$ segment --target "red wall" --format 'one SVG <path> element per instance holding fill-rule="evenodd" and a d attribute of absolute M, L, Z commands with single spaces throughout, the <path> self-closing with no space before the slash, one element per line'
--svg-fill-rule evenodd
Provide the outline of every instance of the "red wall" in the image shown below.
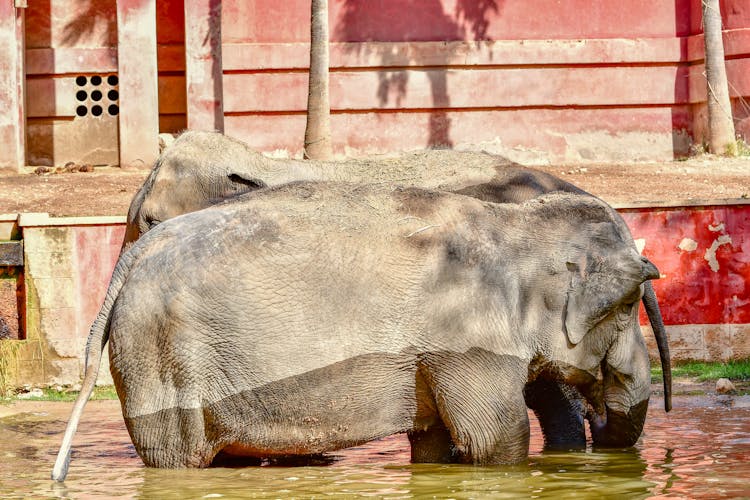
<path fill-rule="evenodd" d="M 161 132 L 178 132 L 186 128 L 185 53 L 185 25 L 184 6 L 182 1 L 173 0 L 169 1 L 157 1 L 157 32 L 159 79 L 159 127 Z"/>
<path fill-rule="evenodd" d="M 662 275 L 662 279 L 654 281 L 654 288 L 664 305 L 664 324 L 673 325 L 699 324 L 750 324 L 750 206 L 744 205 L 639 209 L 621 211 L 636 238 L 643 238 L 643 254 L 656 264 Z"/>

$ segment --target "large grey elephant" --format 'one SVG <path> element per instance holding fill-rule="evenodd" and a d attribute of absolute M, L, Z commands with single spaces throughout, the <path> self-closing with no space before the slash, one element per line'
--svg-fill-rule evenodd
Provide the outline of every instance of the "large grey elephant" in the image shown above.
<path fill-rule="evenodd" d="M 456 192 L 487 201 L 502 203 L 519 203 L 548 192 L 560 191 L 582 194 L 588 193 L 561 179 L 541 171 L 523 167 L 496 155 L 446 150 L 414 152 L 388 158 L 351 160 L 344 162 L 324 162 L 270 159 L 249 148 L 245 143 L 216 132 L 190 131 L 180 136 L 160 157 L 152 172 L 134 198 L 129 209 L 124 249 L 154 226 L 175 216 L 201 209 L 241 193 L 303 180 L 328 180 L 393 183 Z M 542 428 L 546 445 L 551 448 L 582 448 L 586 446 L 583 406 L 576 390 L 557 383 L 540 381 L 527 386 L 527 405 L 534 410 Z M 671 409 L 671 372 L 667 339 L 655 293 L 650 283 L 646 283 L 643 301 L 657 341 L 663 370 L 665 410 Z M 615 213 L 616 221 L 624 232 L 628 231 L 624 220 Z"/>
<path fill-rule="evenodd" d="M 110 364 L 127 427 L 139 455 L 148 467 L 207 467 L 219 456 L 263 457 L 323 453 L 396 433 L 408 432 L 414 462 L 513 463 L 527 457 L 529 432 L 524 393 L 527 382 L 546 380 L 571 384 L 585 397 L 591 413 L 594 445 L 625 447 L 634 444 L 643 428 L 650 388 L 649 356 L 636 318 L 644 281 L 660 277 L 656 267 L 636 251 L 630 234 L 622 228 L 613 209 L 594 197 L 554 193 L 520 204 L 495 204 L 444 192 L 373 185 L 294 183 L 175 218 L 156 227 L 122 254 L 88 340 L 85 377 L 52 474 L 59 481 L 66 475 L 72 436 L 96 378 L 103 347 L 109 341 Z"/>

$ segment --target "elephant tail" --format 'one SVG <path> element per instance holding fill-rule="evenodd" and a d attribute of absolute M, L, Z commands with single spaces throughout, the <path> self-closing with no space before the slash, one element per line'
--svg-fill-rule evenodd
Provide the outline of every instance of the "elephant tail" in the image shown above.
<path fill-rule="evenodd" d="M 665 412 L 669 412 L 672 407 L 672 386 L 671 363 L 668 341 L 665 328 L 660 310 L 653 287 L 650 281 L 644 282 L 644 293 L 642 301 L 653 330 L 659 352 L 662 370 L 663 379 Z"/>
<path fill-rule="evenodd" d="M 133 259 L 132 252 L 127 252 L 121 255 L 115 268 L 101 309 L 91 327 L 86 347 L 85 369 L 81 389 L 75 402 L 51 476 L 54 481 L 60 482 L 64 481 L 69 469 L 72 440 L 75 433 L 84 408 L 93 391 L 98 374 L 104 348 L 109 338 L 111 311 L 122 287 Z"/>

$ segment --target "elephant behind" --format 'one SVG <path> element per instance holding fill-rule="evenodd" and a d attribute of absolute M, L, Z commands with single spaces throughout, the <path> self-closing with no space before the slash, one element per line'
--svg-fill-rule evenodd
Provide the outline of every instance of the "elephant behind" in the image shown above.
<path fill-rule="evenodd" d="M 236 195 L 265 187 L 273 187 L 296 181 L 340 181 L 358 183 L 389 183 L 450 191 L 467 190 L 467 194 L 489 201 L 506 202 L 521 202 L 546 192 L 561 191 L 584 193 L 575 186 L 545 172 L 523 167 L 502 157 L 482 152 L 462 152 L 450 150 L 433 150 L 405 153 L 398 156 L 326 162 L 322 161 L 269 158 L 253 150 L 243 142 L 218 132 L 187 131 L 162 153 L 149 176 L 134 197 L 129 208 L 125 241 L 125 247 L 159 223 L 181 214 L 201 209 Z"/>
<path fill-rule="evenodd" d="M 371 185 L 294 183 L 169 220 L 145 235 L 121 256 L 89 338 L 85 379 L 52 474 L 55 480 L 65 478 L 72 436 L 96 377 L 103 347 L 109 339 L 111 367 L 127 426 L 139 455 L 149 467 L 208 467 L 217 456 L 269 457 L 327 452 L 403 431 L 408 434 L 414 462 L 513 463 L 527 457 L 529 430 L 523 391 L 527 382 L 547 380 L 576 386 L 591 409 L 593 442 L 614 446 L 631 446 L 642 432 L 650 389 L 649 360 L 636 315 L 644 281 L 659 277 L 657 269 L 636 251 L 611 208 L 594 197 L 554 193 L 518 205 L 486 203 L 473 198 L 436 191 Z"/>

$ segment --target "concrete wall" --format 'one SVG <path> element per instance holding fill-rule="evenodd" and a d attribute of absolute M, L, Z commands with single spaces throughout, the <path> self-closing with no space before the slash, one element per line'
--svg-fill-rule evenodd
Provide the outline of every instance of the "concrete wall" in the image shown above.
<path fill-rule="evenodd" d="M 124 235 L 124 224 L 121 217 L 56 218 L 51 220 L 46 214 L 21 214 L 18 220 L 24 243 L 24 276 L 26 300 L 26 340 L 16 341 L 18 348 L 13 351 L 12 359 L 6 360 L 16 384 L 52 385 L 78 383 L 83 373 L 84 351 L 89 329 L 101 305 Z M 111 383 L 108 366 L 105 361 L 99 380 L 103 383 Z"/>
<path fill-rule="evenodd" d="M 7 168 L 18 169 L 23 167 L 25 160 L 25 146 L 26 135 L 25 131 L 24 44 L 23 36 L 24 30 L 24 19 L 23 12 L 15 8 L 12 2 L 0 2 L 0 168 Z"/>
<path fill-rule="evenodd" d="M 525 162 L 666 159 L 686 154 L 692 138 L 700 142 L 705 134 L 705 86 L 699 0 L 650 1 L 642 0 L 568 0 L 417 0 L 330 0 L 332 129 L 335 151 L 342 155 L 440 147 L 481 147 Z M 4 36 L 0 38 L 0 60 L 17 69 L 25 46 L 28 126 L 25 133 L 15 114 L 0 117 L 0 149 L 8 158 L 0 157 L 0 166 L 15 166 L 28 138 L 28 164 L 147 162 L 153 154 L 155 140 L 128 139 L 151 126 L 173 133 L 190 124 L 191 128 L 221 128 L 263 151 L 279 149 L 298 156 L 304 132 L 307 79 L 310 1 L 178 0 L 41 0 L 28 3 L 28 9 L 3 8 L 0 18 Z M 750 136 L 750 4 L 745 0 L 723 0 L 727 63 L 738 133 Z M 122 102 L 105 97 L 102 115 L 92 117 L 91 76 L 120 76 L 118 93 L 134 96 Z M 0 103 L 22 111 L 19 83 L 11 70 L 0 76 Z M 158 62 L 128 41 L 131 31 L 143 39 L 138 42 L 157 46 Z M 157 20 L 154 30 L 135 23 L 135 12 Z M 21 41 L 9 35 L 20 29 L 19 12 L 26 16 L 25 36 Z M 220 119 L 203 111 L 206 103 L 222 111 Z M 151 86 L 158 89 L 158 105 L 149 106 Z M 195 65 L 193 78 L 186 80 L 186 59 Z M 205 45 L 218 36 L 221 42 L 207 53 Z M 185 37 L 185 26 L 205 36 Z M 135 124 L 122 117 L 129 105 Z M 123 114 L 110 115 L 110 105 L 118 105 Z M 85 86 L 75 83 L 78 75 L 88 78 Z M 90 111 L 82 117 L 76 114 L 81 105 Z M 76 98 L 79 91 L 87 92 L 85 100 Z M 129 57 L 140 63 L 128 66 Z M 130 151 L 117 151 L 123 143 Z"/>
<path fill-rule="evenodd" d="M 663 278 L 654 282 L 663 313 L 674 361 L 690 359 L 720 361 L 750 357 L 750 204 L 641 208 L 620 208 L 640 248 L 660 269 Z M 89 329 L 103 300 L 124 234 L 124 218 L 49 218 L 44 214 L 23 214 L 18 221 L 25 247 L 26 326 L 27 340 L 11 341 L 17 347 L 4 363 L 11 373 L 2 375 L 17 384 L 77 384 L 83 372 L 84 348 Z M 646 318 L 642 311 L 641 322 L 653 358 L 658 359 L 655 343 Z M 100 382 L 107 383 L 111 380 L 106 362 L 100 372 Z"/>
<path fill-rule="evenodd" d="M 126 78 L 126 88 L 120 89 L 120 80 L 111 80 L 112 76 L 119 77 L 118 52 L 118 28 L 116 0 L 79 1 L 43 0 L 30 2 L 24 11 L 27 28 L 25 32 L 26 82 L 28 97 L 28 140 L 27 163 L 33 165 L 62 165 L 70 161 L 82 164 L 106 165 L 119 164 L 121 91 L 140 86 Z M 184 49 L 184 16 L 181 2 L 158 2 L 156 13 L 157 28 L 155 38 L 159 54 L 158 79 L 158 127 L 164 132 L 176 132 L 185 128 Z M 152 115 L 156 110 L 147 109 L 146 102 L 138 95 L 134 98 L 135 114 Z M 96 91 L 101 92 L 101 97 L 91 96 Z M 136 49 L 136 58 L 144 53 Z"/>

